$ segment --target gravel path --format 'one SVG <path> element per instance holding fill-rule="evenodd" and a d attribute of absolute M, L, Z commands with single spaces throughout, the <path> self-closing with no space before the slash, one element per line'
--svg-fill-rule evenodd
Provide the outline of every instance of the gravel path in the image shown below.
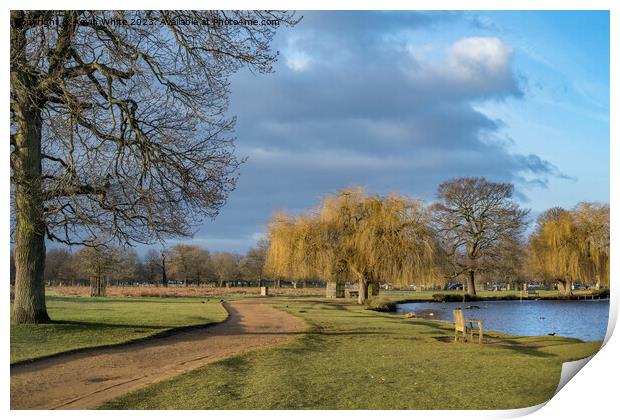
<path fill-rule="evenodd" d="M 196 329 L 167 336 L 103 349 L 92 349 L 61 355 L 11 367 L 11 409 L 92 409 L 107 401 L 152 383 L 167 379 L 196 368 L 256 348 L 274 345 L 290 339 L 306 330 L 305 323 L 296 317 L 271 307 L 263 302 L 252 299 L 225 303 L 229 316 L 227 320 L 214 326 Z"/>

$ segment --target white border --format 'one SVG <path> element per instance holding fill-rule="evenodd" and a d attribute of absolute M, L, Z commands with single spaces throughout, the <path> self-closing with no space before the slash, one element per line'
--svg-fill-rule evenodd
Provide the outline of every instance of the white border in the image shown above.
<path fill-rule="evenodd" d="M 257 8 L 311 10 L 344 9 L 361 9 L 474 10 L 611 10 L 611 117 L 611 139 L 615 140 L 611 145 L 611 178 L 612 238 L 618 237 L 617 211 L 618 195 L 614 193 L 613 187 L 618 185 L 619 170 L 613 164 L 618 155 L 619 141 L 618 118 L 620 109 L 618 102 L 618 75 L 620 71 L 618 60 L 620 9 L 617 2 L 608 0 L 570 1 L 534 0 L 508 1 L 473 0 L 425 1 L 406 2 L 395 0 L 372 1 L 362 0 L 354 2 L 340 0 L 300 1 L 295 2 L 278 0 L 258 1 L 213 0 L 208 2 L 178 0 L 173 2 L 160 0 L 140 1 L 121 1 L 117 0 L 81 2 L 62 0 L 53 2 L 25 0 L 3 3 L 3 24 L 0 29 L 3 49 L 2 56 L 5 80 L 2 86 L 3 112 L 2 126 L 5 133 L 9 132 L 8 111 L 9 83 L 8 79 L 9 48 L 8 13 L 10 9 L 62 9 L 67 8 L 116 9 L 199 9 L 208 7 L 214 9 L 248 9 Z M 612 302 L 610 314 L 610 326 L 604 348 L 584 367 L 575 380 L 570 380 L 562 390 L 546 404 L 522 410 L 488 411 L 308 411 L 251 411 L 211 411 L 207 413 L 198 411 L 84 412 L 9 412 L 10 416 L 17 419 L 27 419 L 34 415 L 61 419 L 81 419 L 86 415 L 93 418 L 106 418 L 113 417 L 147 419 L 181 416 L 193 418 L 202 418 L 206 415 L 215 419 L 231 418 L 266 417 L 277 419 L 288 419 L 292 416 L 299 420 L 312 419 L 321 416 L 336 417 L 343 419 L 375 420 L 379 416 L 402 419 L 414 417 L 441 419 L 448 418 L 473 419 L 514 417 L 534 412 L 531 416 L 537 419 L 608 418 L 618 408 L 616 383 L 618 379 L 620 346 L 618 338 L 610 335 L 617 319 L 618 305 L 617 287 L 612 287 Z M 9 186 L 9 147 L 6 141 L 0 152 L 3 160 L 1 185 L 2 201 L 1 212 L 4 222 L 0 226 L 3 241 L 1 241 L 3 278 L 8 280 Z M 9 410 L 9 331 L 8 286 L 5 282 L 4 306 L 0 323 L 2 330 L 3 344 L 0 349 L 5 361 L 2 379 L 2 407 L 4 412 Z M 611 278 L 618 279 L 618 266 L 612 257 Z M 612 242 L 612 255 L 616 256 Z"/>

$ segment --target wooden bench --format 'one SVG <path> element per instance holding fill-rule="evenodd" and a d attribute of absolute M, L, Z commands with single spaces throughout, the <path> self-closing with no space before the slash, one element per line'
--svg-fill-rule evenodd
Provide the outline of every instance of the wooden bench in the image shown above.
<path fill-rule="evenodd" d="M 467 334 L 469 328 L 470 339 L 473 343 L 474 337 L 474 324 L 477 324 L 478 334 L 478 343 L 482 345 L 483 329 L 483 321 L 474 319 L 465 319 L 462 309 L 454 309 L 453 314 L 455 322 L 455 332 L 454 341 L 458 343 L 458 332 L 462 333 L 462 337 L 465 342 Z M 469 327 L 466 325 L 469 324 Z"/>
<path fill-rule="evenodd" d="M 352 298 L 357 298 L 359 296 L 359 292 L 356 290 L 347 290 L 346 293 L 347 297 Z"/>

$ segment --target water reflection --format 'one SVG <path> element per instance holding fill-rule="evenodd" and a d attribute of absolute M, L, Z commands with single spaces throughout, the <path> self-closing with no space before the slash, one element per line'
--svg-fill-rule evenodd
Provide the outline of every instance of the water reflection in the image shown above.
<path fill-rule="evenodd" d="M 463 308 L 466 318 L 480 319 L 484 320 L 484 329 L 516 335 L 527 335 L 534 336 L 551 334 L 561 336 L 578 338 L 585 341 L 603 340 L 607 328 L 609 309 L 609 300 L 597 300 L 563 301 L 547 300 L 527 301 L 488 301 L 468 303 L 443 303 L 427 302 L 399 304 L 397 310 L 401 313 L 413 312 L 419 317 L 449 321 L 453 321 L 452 312 L 453 308 Z"/>

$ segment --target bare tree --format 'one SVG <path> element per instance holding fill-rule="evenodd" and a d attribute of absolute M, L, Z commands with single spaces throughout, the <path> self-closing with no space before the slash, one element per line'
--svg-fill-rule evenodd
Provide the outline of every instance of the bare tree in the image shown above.
<path fill-rule="evenodd" d="M 160 274 L 162 269 L 162 264 L 160 252 L 156 251 L 156 250 L 152 248 L 148 250 L 144 259 L 143 267 L 144 277 L 149 283 L 153 283 L 159 285 L 158 279 L 160 278 Z"/>
<path fill-rule="evenodd" d="M 215 276 L 211 262 L 209 251 L 200 247 L 194 245 L 178 244 L 171 251 L 169 270 L 173 278 L 183 281 L 186 287 L 192 282 L 199 285 L 204 281 L 211 281 L 215 279 Z"/>
<path fill-rule="evenodd" d="M 220 252 L 212 254 L 211 259 L 213 269 L 217 278 L 219 287 L 222 287 L 225 281 L 236 280 L 239 275 L 239 258 L 238 256 L 228 252 Z"/>
<path fill-rule="evenodd" d="M 510 184 L 490 182 L 483 178 L 472 178 L 466 177 L 443 182 L 438 188 L 437 194 L 438 202 L 434 207 L 434 217 L 437 231 L 451 266 L 450 272 L 451 276 L 467 275 L 467 292 L 472 295 L 476 295 L 475 280 L 475 273 L 488 270 L 502 262 L 506 252 L 518 242 L 526 226 L 526 217 L 530 211 L 520 208 L 512 199 L 514 186 Z"/>
<path fill-rule="evenodd" d="M 82 276 L 89 279 L 91 287 L 91 296 L 105 296 L 108 282 L 118 266 L 121 250 L 116 247 L 106 247 L 98 246 L 96 247 L 83 247 L 76 253 L 76 261 L 78 262 Z"/>
<path fill-rule="evenodd" d="M 269 72 L 276 56 L 270 49 L 270 42 L 278 26 L 295 23 L 292 13 L 241 11 L 11 11 L 10 60 L 11 158 L 16 277 L 13 321 L 17 323 L 47 322 L 49 318 L 46 310 L 43 277 L 45 258 L 45 238 L 67 244 L 93 245 L 99 236 L 121 243 L 149 243 L 164 238 L 190 235 L 194 225 L 204 217 L 215 217 L 235 184 L 239 162 L 233 153 L 232 132 L 236 120 L 226 116 L 229 93 L 229 75 L 245 66 L 256 72 Z M 215 24 L 230 18 L 238 24 Z"/>
<path fill-rule="evenodd" d="M 47 251 L 46 256 L 46 261 L 44 273 L 44 279 L 47 284 L 54 283 L 59 283 L 63 281 L 62 276 L 64 267 L 69 263 L 72 256 L 70 252 L 66 249 L 60 248 L 54 248 Z"/>
<path fill-rule="evenodd" d="M 168 287 L 168 279 L 166 265 L 167 260 L 168 261 L 169 257 L 168 253 L 164 250 L 162 250 L 160 254 L 161 256 L 161 276 L 162 286 L 164 287 Z"/>
<path fill-rule="evenodd" d="M 117 257 L 114 264 L 110 279 L 115 281 L 117 284 L 121 283 L 125 284 L 129 283 L 130 284 L 140 280 L 141 264 L 140 260 L 135 250 L 130 248 L 125 248 L 121 249 L 117 249 Z"/>
<path fill-rule="evenodd" d="M 260 240 L 256 247 L 250 248 L 247 252 L 241 259 L 239 263 L 241 273 L 242 273 L 245 280 L 256 280 L 259 287 L 261 287 L 265 278 L 265 265 L 267 249 L 268 245 L 266 241 Z"/>

